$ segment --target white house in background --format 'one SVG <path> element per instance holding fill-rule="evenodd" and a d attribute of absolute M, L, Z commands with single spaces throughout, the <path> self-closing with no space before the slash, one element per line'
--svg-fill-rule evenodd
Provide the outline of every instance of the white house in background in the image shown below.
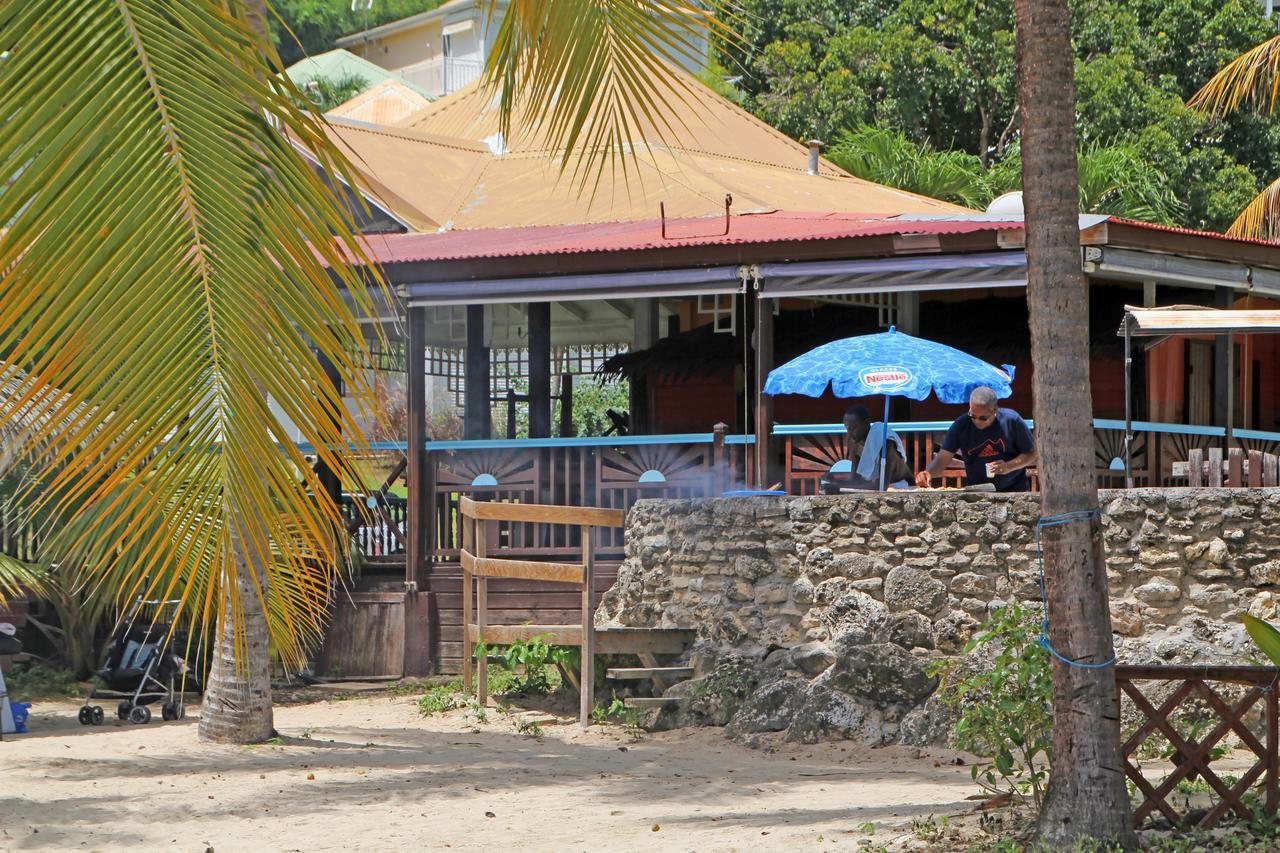
<path fill-rule="evenodd" d="M 487 14 L 488 0 L 450 0 L 435 9 L 388 23 L 337 40 L 336 44 L 386 69 L 399 72 L 400 76 L 437 97 L 457 90 L 478 78 L 491 48 L 501 19 L 508 5 L 507 0 L 499 0 L 492 21 Z"/>
<path fill-rule="evenodd" d="M 405 79 L 436 97 L 444 96 L 479 78 L 510 0 L 497 0 L 492 18 L 488 16 L 489 0 L 450 0 L 433 10 L 411 16 L 338 39 L 335 44 L 386 69 L 397 72 Z M 704 59 L 696 63 L 684 62 L 686 69 L 696 74 L 705 68 L 706 45 L 705 40 L 698 55 Z"/>

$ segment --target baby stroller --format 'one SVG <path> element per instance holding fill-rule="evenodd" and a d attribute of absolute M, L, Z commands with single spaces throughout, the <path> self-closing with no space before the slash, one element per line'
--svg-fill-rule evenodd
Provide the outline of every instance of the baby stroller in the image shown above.
<path fill-rule="evenodd" d="M 145 725 L 151 718 L 150 704 L 163 699 L 162 716 L 165 721 L 183 719 L 185 715 L 181 689 L 175 689 L 175 680 L 185 680 L 186 664 L 183 658 L 171 652 L 171 619 L 164 618 L 177 612 L 178 601 L 148 601 L 138 600 L 113 636 L 106 662 L 98 672 L 94 687 L 77 717 L 82 725 L 101 725 L 104 721 L 104 710 L 90 701 L 96 696 L 120 699 L 116 711 L 118 719 Z M 138 615 L 144 605 L 156 605 L 155 620 L 140 620 Z"/>

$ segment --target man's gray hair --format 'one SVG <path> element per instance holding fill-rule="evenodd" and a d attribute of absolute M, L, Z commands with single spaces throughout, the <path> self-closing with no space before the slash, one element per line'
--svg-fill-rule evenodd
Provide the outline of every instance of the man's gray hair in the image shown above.
<path fill-rule="evenodd" d="M 979 386 L 971 392 L 969 400 L 971 405 L 983 409 L 988 409 L 992 410 L 998 408 L 998 399 L 996 393 L 992 388 L 984 386 Z"/>

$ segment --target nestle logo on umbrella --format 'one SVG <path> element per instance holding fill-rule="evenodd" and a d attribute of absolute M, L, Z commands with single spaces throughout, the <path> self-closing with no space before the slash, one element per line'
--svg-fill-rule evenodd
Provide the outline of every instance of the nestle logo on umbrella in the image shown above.
<path fill-rule="evenodd" d="M 865 369 L 859 372 L 859 379 L 865 385 L 872 388 L 894 388 L 906 385 L 912 381 L 913 375 L 910 371 L 903 368 L 878 367 Z"/>

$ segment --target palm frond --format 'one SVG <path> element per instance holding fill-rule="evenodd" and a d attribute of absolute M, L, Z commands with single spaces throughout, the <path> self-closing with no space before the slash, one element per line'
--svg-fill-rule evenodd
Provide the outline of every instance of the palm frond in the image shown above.
<path fill-rule="evenodd" d="M 703 62 L 708 43 L 737 43 L 741 41 L 736 4 L 730 0 L 660 3 L 649 0 L 512 0 L 503 16 L 485 71 L 484 86 L 498 93 L 502 132 L 508 136 L 513 117 L 540 129 L 563 146 L 561 169 L 573 163 L 575 177 L 584 184 L 594 176 L 597 184 L 606 166 L 627 173 L 633 158 L 645 153 L 631 149 L 635 128 L 648 126 L 672 134 L 670 101 L 689 102 L 689 84 L 669 70 L 688 58 Z M 497 0 L 488 0 L 488 15 L 494 16 Z"/>
<path fill-rule="evenodd" d="M 0 552 L 0 606 L 28 593 L 39 594 L 43 586 L 46 571 L 43 566 L 27 563 Z"/>
<path fill-rule="evenodd" d="M 959 151 L 938 151 L 926 144 L 916 144 L 899 131 L 880 126 L 862 126 L 845 134 L 828 153 L 828 159 L 852 174 L 870 181 L 975 208 L 983 207 L 990 199 L 981 162 L 977 156 Z"/>
<path fill-rule="evenodd" d="M 1085 213 L 1104 213 L 1161 224 L 1171 224 L 1177 220 L 1185 206 L 1170 187 L 1164 174 L 1143 157 L 1135 147 L 1121 145 L 1087 147 L 1079 153 L 1080 210 Z"/>
<path fill-rule="evenodd" d="M 1280 36 L 1276 36 L 1245 52 L 1220 70 L 1189 100 L 1188 107 L 1218 117 L 1247 105 L 1268 112 L 1274 111 L 1280 86 Z"/>
<path fill-rule="evenodd" d="M 340 513 L 310 468 L 270 408 L 276 404 L 331 470 L 353 477 L 342 446 L 360 431 L 316 359 L 326 357 L 354 397 L 368 399 L 364 338 L 343 291 L 359 311 L 370 312 L 372 293 L 348 261 L 367 262 L 345 209 L 290 143 L 308 148 L 326 171 L 350 178 L 350 171 L 290 82 L 278 78 L 275 51 L 258 40 L 246 5 L 238 0 L 0 0 L 0 122 L 0 224 L 0 354 L 22 369 L 0 401 L 0 424 L 22 421 L 19 454 L 32 471 L 20 496 L 35 515 L 64 520 L 92 510 L 94 523 L 62 538 L 63 547 L 84 557 L 85 577 L 126 598 L 146 589 L 180 592 L 188 616 L 198 622 L 240 607 L 227 524 L 234 517 L 258 521 L 244 546 L 268 572 L 267 586 L 295 587 L 298 573 L 308 577 L 307 595 L 290 595 L 274 626 L 277 647 L 296 646 L 314 618 L 318 588 L 327 589 L 346 552 L 337 535 Z"/>
<path fill-rule="evenodd" d="M 1270 241 L 1280 240 L 1280 177 L 1270 184 L 1245 207 L 1227 230 L 1228 235 Z"/>

